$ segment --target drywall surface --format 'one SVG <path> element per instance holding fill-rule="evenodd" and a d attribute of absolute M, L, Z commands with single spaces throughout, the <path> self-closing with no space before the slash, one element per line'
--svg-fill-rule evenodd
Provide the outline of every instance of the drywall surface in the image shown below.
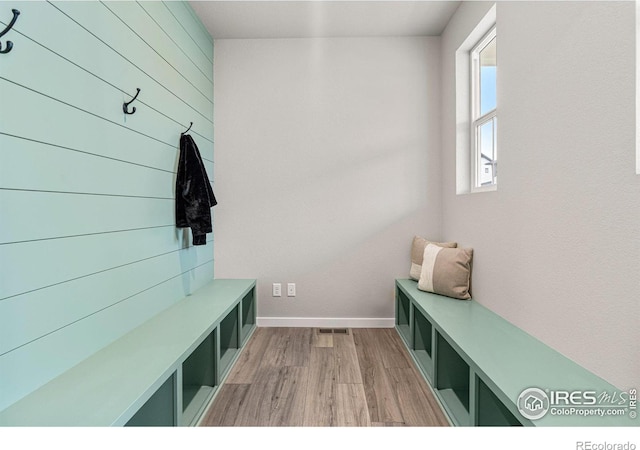
<path fill-rule="evenodd" d="M 257 277 L 259 297 L 258 314 L 262 324 L 328 324 L 332 318 L 345 325 L 393 324 L 394 308 L 393 299 L 394 277 L 408 276 L 410 244 L 414 233 L 437 238 L 440 231 L 440 189 L 439 38 L 331 38 L 323 39 L 216 40 L 214 78 L 216 151 L 214 169 L 218 204 L 214 221 L 216 277 Z M 271 297 L 271 283 L 283 282 L 283 298 Z M 286 297 L 286 282 L 296 282 L 296 298 Z"/>
<path fill-rule="evenodd" d="M 635 175 L 634 46 L 634 2 L 497 2 L 498 62 L 498 134 L 499 176 L 497 192 L 456 195 L 455 122 L 454 52 L 492 4 L 472 2 L 461 5 L 442 36 L 443 117 L 442 152 L 443 184 L 443 238 L 474 248 L 473 298 L 611 383 L 623 389 L 637 386 L 640 374 L 640 177 Z"/>

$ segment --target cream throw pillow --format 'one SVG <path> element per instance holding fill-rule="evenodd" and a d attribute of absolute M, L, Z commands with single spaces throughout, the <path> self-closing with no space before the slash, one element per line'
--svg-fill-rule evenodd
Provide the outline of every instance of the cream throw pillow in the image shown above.
<path fill-rule="evenodd" d="M 458 299 L 467 299 L 471 298 L 471 294 L 470 290 L 473 249 L 467 248 L 445 248 L 430 244 L 426 245 L 423 255 L 423 260 L 420 277 L 418 283 L 418 289 Z"/>
<path fill-rule="evenodd" d="M 411 259 L 410 278 L 414 280 L 418 281 L 420 277 L 424 251 L 427 244 L 432 244 L 440 247 L 453 248 L 457 247 L 457 242 L 449 242 L 439 243 L 430 241 L 418 236 L 414 236 L 411 251 Z"/>

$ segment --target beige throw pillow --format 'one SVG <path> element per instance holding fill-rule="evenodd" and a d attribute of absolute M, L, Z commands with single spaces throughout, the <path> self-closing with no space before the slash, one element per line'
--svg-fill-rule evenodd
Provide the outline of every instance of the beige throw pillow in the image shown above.
<path fill-rule="evenodd" d="M 432 244 L 440 247 L 453 248 L 457 247 L 457 242 L 449 242 L 439 243 L 430 241 L 418 236 L 414 236 L 411 251 L 411 259 L 410 278 L 414 280 L 418 281 L 420 277 L 424 251 L 427 244 Z"/>
<path fill-rule="evenodd" d="M 423 262 L 420 277 L 418 283 L 418 289 L 458 299 L 467 299 L 471 298 L 471 294 L 470 290 L 473 249 L 469 248 L 445 248 L 430 244 L 425 247 L 423 258 Z"/>

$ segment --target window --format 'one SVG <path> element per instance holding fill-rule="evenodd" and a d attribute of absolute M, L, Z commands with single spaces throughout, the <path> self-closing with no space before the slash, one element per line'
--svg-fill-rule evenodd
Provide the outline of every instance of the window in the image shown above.
<path fill-rule="evenodd" d="M 494 26 L 477 44 L 470 53 L 471 95 L 471 128 L 470 132 L 471 140 L 471 181 L 472 191 L 484 190 L 490 188 L 494 188 L 497 184 L 497 101 L 496 87 L 497 75 L 497 49 L 496 30 Z"/>
<path fill-rule="evenodd" d="M 456 195 L 462 195 L 479 192 L 495 191 L 497 187 L 497 114 L 496 78 L 497 74 L 496 5 L 494 2 L 470 30 L 467 36 L 455 51 L 455 147 L 456 169 Z"/>

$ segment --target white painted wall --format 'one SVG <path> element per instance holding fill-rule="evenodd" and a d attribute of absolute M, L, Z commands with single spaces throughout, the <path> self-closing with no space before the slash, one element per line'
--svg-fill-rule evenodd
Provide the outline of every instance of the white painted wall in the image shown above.
<path fill-rule="evenodd" d="M 498 47 L 499 181 L 497 192 L 456 195 L 454 52 L 492 3 L 463 3 L 442 36 L 443 190 L 443 237 L 474 248 L 473 298 L 619 388 L 636 387 L 640 378 L 640 176 L 635 175 L 634 2 L 497 2 Z"/>
<path fill-rule="evenodd" d="M 258 277 L 259 315 L 262 324 L 337 325 L 393 325 L 393 295 L 394 277 L 408 276 L 411 240 L 415 233 L 440 238 L 440 82 L 439 38 L 333 38 L 313 39 L 215 40 L 215 125 L 216 149 L 214 165 L 215 189 L 219 203 L 214 213 L 216 277 Z M 271 298 L 272 282 L 283 282 L 283 298 Z M 286 282 L 297 283 L 297 298 L 286 298 Z"/>

